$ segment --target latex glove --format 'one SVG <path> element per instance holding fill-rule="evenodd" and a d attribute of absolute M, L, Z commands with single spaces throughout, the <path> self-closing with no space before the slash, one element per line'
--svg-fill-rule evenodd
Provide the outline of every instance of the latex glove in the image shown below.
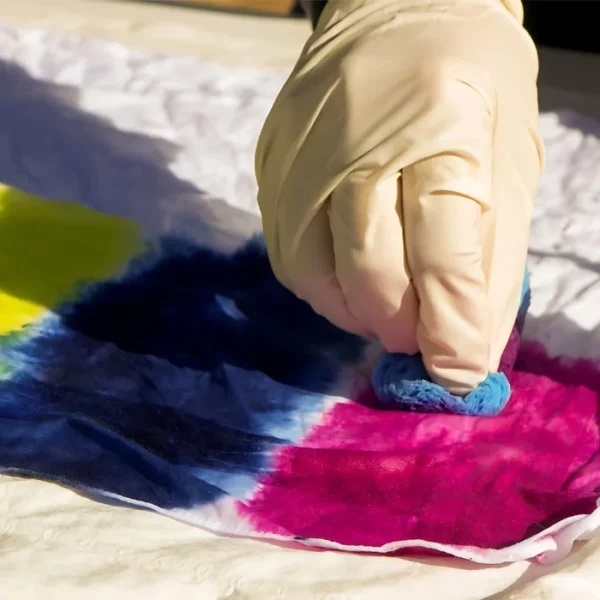
<path fill-rule="evenodd" d="M 534 45 L 522 27 L 521 3 L 496 0 L 427 1 L 416 0 L 330 0 L 264 125 L 256 153 L 258 196 L 269 259 L 279 280 L 326 318 L 347 331 L 378 338 L 390 352 L 421 353 L 432 380 L 454 393 L 464 394 L 476 387 L 489 373 L 496 371 L 517 314 L 526 259 L 531 212 L 541 170 L 542 150 L 538 132 L 537 79 L 538 62 Z"/>

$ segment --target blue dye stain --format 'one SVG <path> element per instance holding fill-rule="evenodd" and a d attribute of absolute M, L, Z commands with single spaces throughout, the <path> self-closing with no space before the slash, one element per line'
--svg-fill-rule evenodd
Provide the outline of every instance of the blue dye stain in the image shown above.
<path fill-rule="evenodd" d="M 334 327 L 280 285 L 273 276 L 262 242 L 255 240 L 233 255 L 224 255 L 174 239 L 164 239 L 158 248 L 136 262 L 122 278 L 85 288 L 79 301 L 64 306 L 37 325 L 27 340 L 0 348 L 0 358 L 16 368 L 11 378 L 0 382 L 0 468 L 51 480 L 55 480 L 96 495 L 107 493 L 164 508 L 188 508 L 215 501 L 226 495 L 243 499 L 269 470 L 274 452 L 283 445 L 296 443 L 304 434 L 308 423 L 322 413 L 326 397 L 344 365 L 359 361 L 365 342 Z"/>
<path fill-rule="evenodd" d="M 364 345 L 362 341 L 336 328 L 279 284 L 273 274 L 261 240 L 254 240 L 234 255 L 217 254 L 209 249 L 198 248 L 179 240 L 163 240 L 159 253 L 163 258 L 157 263 L 142 261 L 132 267 L 134 274 L 119 281 L 104 284 L 91 289 L 87 301 L 63 310 L 63 321 L 66 326 L 96 340 L 109 341 L 125 351 L 161 357 L 178 366 L 209 371 L 223 364 L 260 371 L 278 382 L 325 394 L 337 375 L 336 365 L 357 361 Z M 223 306 L 223 297 L 229 300 L 229 306 Z"/>

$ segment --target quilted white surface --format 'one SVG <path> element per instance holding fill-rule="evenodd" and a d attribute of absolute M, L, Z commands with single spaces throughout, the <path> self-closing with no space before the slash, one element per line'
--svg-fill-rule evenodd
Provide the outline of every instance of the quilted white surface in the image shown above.
<path fill-rule="evenodd" d="M 0 56 L 18 66 L 15 71 L 0 70 L 3 92 L 0 98 L 0 130 L 12 133 L 0 141 L 0 178 L 43 194 L 63 198 L 86 198 L 105 207 L 107 194 L 112 194 L 108 210 L 123 215 L 122 193 L 158 208 L 148 212 L 147 227 L 167 229 L 182 216 L 189 201 L 206 207 L 225 245 L 232 243 L 228 230 L 244 235 L 257 226 L 252 169 L 253 144 L 270 102 L 282 81 L 281 74 L 223 68 L 193 58 L 151 57 L 111 43 L 85 40 L 55 32 L 0 26 Z M 254 541 L 220 538 L 149 513 L 99 505 L 50 484 L 0 477 L 0 592 L 14 598 L 105 598 L 110 592 L 119 598 L 201 598 L 336 600 L 404 598 L 458 600 L 509 599 L 600 598 L 600 543 L 595 540 L 552 569 L 520 563 L 501 568 L 480 568 L 449 561 L 424 561 L 347 555 L 283 548 Z M 597 226 L 600 200 L 600 124 L 567 113 L 545 115 L 541 120 L 548 158 L 533 225 L 531 266 L 534 298 L 527 335 L 543 341 L 555 353 L 600 357 L 600 282 L 600 230 Z M 50 116 L 48 106 L 63 106 L 58 118 L 43 121 L 44 131 L 40 136 L 40 115 Z M 225 210 L 221 197 L 236 210 Z"/>

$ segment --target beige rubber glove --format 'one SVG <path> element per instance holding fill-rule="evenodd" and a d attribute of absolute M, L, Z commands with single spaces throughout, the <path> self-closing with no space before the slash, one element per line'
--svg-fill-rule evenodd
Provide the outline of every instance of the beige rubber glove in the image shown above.
<path fill-rule="evenodd" d="M 412 353 L 420 350 L 432 379 L 455 394 L 466 394 L 497 368 L 517 314 L 526 259 L 531 212 L 541 170 L 542 148 L 538 132 L 537 57 L 534 45 L 523 28 L 521 2 L 492 0 L 330 0 L 290 77 L 273 106 L 257 145 L 256 168 L 265 239 L 270 260 L 279 280 L 326 318 L 347 331 L 379 339 L 389 351 Z"/>

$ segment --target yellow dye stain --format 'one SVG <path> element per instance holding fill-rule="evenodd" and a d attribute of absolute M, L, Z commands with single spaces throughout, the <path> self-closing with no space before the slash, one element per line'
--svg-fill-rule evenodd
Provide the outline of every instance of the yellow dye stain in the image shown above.
<path fill-rule="evenodd" d="M 54 309 L 64 300 L 73 300 L 78 284 L 104 280 L 118 273 L 133 256 L 141 252 L 143 245 L 141 231 L 136 223 L 122 218 L 102 214 L 79 204 L 45 200 L 0 184 L 0 335 L 16 332 L 39 318 L 48 309 Z"/>

